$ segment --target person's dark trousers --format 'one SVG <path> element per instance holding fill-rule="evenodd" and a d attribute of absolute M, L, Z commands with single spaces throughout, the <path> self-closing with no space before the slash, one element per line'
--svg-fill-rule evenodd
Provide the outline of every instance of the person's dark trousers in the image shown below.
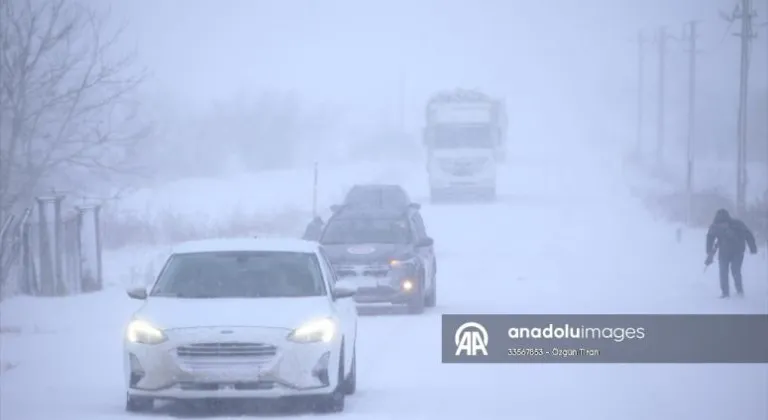
<path fill-rule="evenodd" d="M 729 296 L 730 291 L 729 270 L 734 280 L 734 284 L 737 294 L 742 295 L 743 293 L 743 287 L 741 271 L 744 257 L 744 253 L 735 253 L 730 255 L 721 255 L 719 259 L 719 270 L 720 284 L 722 295 L 725 297 Z"/>

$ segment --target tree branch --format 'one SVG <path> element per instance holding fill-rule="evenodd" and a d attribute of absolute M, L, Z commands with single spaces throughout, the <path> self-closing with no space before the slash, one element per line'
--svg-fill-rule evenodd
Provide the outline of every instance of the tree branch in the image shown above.
<path fill-rule="evenodd" d="M 147 77 L 144 69 L 134 69 L 134 55 L 127 55 L 111 60 L 124 27 L 109 35 L 104 28 L 108 17 L 66 0 L 41 1 L 33 0 L 0 0 L 0 21 L 9 23 L 0 27 L 0 70 L 3 76 L 0 82 L 0 109 L 2 113 L 0 131 L 0 210 L 7 211 L 30 199 L 36 190 L 51 188 L 53 181 L 69 178 L 85 168 L 92 173 L 129 175 L 138 168 L 124 157 L 150 134 L 152 127 L 137 117 L 136 102 L 130 98 Z"/>

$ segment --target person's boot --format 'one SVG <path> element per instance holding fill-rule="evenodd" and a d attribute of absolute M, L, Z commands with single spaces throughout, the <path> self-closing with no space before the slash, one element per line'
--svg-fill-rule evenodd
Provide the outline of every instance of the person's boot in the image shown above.
<path fill-rule="evenodd" d="M 742 298 L 744 297 L 744 293 L 742 280 L 740 275 L 736 277 L 735 278 L 735 286 L 736 292 L 738 297 Z"/>
<path fill-rule="evenodd" d="M 722 293 L 719 298 L 722 299 L 724 299 L 729 298 L 729 294 L 727 293 Z"/>

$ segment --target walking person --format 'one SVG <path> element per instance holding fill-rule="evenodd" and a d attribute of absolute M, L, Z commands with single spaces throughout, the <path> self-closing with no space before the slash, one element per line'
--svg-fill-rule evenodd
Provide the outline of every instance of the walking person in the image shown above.
<path fill-rule="evenodd" d="M 307 225 L 304 233 L 302 238 L 305 240 L 314 241 L 319 241 L 323 231 L 324 223 L 321 217 L 317 216 Z"/>
<path fill-rule="evenodd" d="M 757 249 L 755 237 L 745 223 L 738 219 L 731 217 L 727 210 L 721 209 L 716 212 L 714 220 L 710 226 L 706 238 L 706 249 L 707 257 L 704 264 L 708 266 L 713 263 L 715 253 L 718 253 L 719 275 L 721 294 L 720 298 L 728 298 L 730 294 L 729 272 L 733 277 L 736 293 L 740 296 L 744 295 L 741 269 L 746 249 L 748 245 L 751 254 L 757 254 Z"/>

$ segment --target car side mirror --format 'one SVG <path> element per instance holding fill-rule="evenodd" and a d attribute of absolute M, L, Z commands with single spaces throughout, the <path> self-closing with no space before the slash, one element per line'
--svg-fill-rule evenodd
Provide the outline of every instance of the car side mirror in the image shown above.
<path fill-rule="evenodd" d="M 433 238 L 429 238 L 429 237 L 421 240 L 418 244 L 419 247 L 428 247 L 433 246 L 434 242 Z"/>
<path fill-rule="evenodd" d="M 418 203 L 412 203 L 411 202 L 410 207 L 416 210 L 420 210 L 421 209 L 421 205 Z"/>
<path fill-rule="evenodd" d="M 127 292 L 128 296 L 132 299 L 141 300 L 146 300 L 148 296 L 148 294 L 146 288 L 132 288 L 127 290 Z"/>
<path fill-rule="evenodd" d="M 342 280 L 338 280 L 335 284 L 333 288 L 333 299 L 340 299 L 353 297 L 356 293 L 357 289 L 356 285 L 348 281 Z"/>

